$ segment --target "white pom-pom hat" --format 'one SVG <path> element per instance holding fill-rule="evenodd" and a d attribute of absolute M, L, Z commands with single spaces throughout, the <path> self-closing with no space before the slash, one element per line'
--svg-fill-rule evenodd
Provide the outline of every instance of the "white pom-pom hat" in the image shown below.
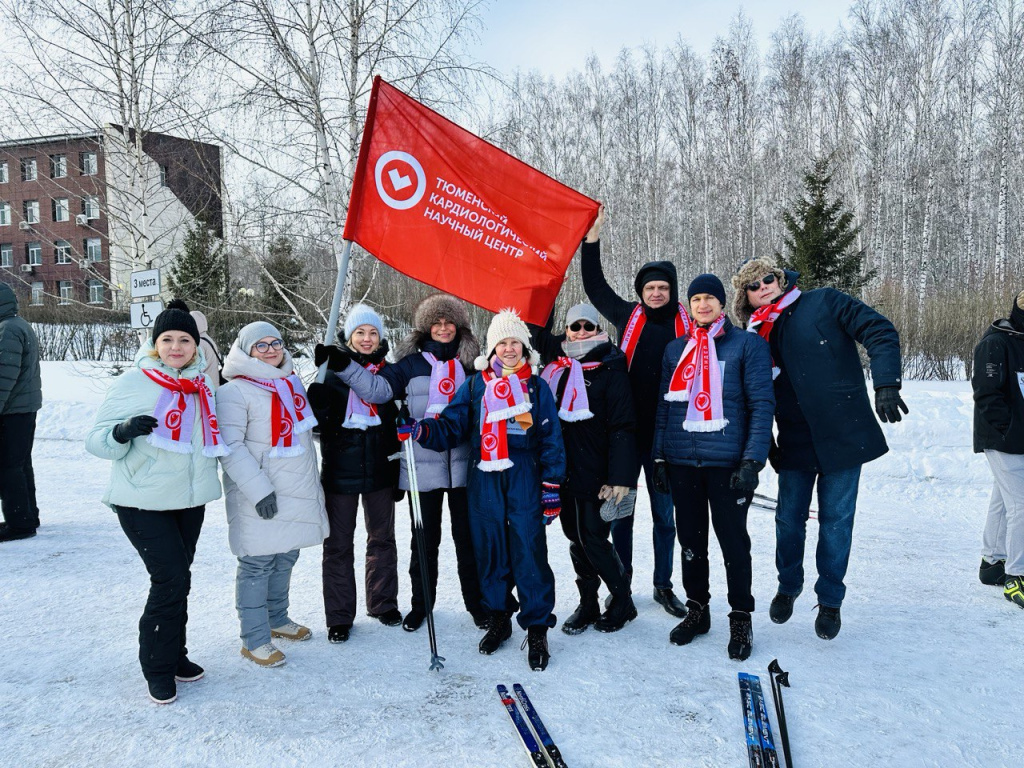
<path fill-rule="evenodd" d="M 493 317 L 487 330 L 486 339 L 485 354 L 477 357 L 474 364 L 476 369 L 482 371 L 487 369 L 489 359 L 493 354 L 498 343 L 507 338 L 512 338 L 521 341 L 524 347 L 524 355 L 528 354 L 530 366 L 538 366 L 540 359 L 539 354 L 531 348 L 531 336 L 528 328 L 515 309 L 508 308 L 500 311 Z"/>

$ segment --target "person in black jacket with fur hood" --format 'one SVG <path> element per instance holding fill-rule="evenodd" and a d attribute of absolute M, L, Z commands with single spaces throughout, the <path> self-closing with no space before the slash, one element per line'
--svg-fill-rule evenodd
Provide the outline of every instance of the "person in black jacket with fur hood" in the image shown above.
<path fill-rule="evenodd" d="M 983 583 L 1003 585 L 1005 598 L 1024 609 L 1024 290 L 1015 297 L 1009 319 L 996 320 L 987 330 L 975 350 L 972 383 L 974 391 L 974 450 L 985 454 L 995 478 L 983 537 L 983 556 L 979 576 Z"/>
<path fill-rule="evenodd" d="M 606 332 L 600 328 L 598 311 L 592 305 L 578 304 L 567 311 L 564 334 L 551 334 L 552 316 L 546 328 L 530 327 L 534 345 L 547 364 L 541 376 L 551 386 L 559 411 L 567 463 L 567 478 L 561 485 L 562 529 L 571 543 L 570 553 L 580 594 L 580 604 L 562 625 L 562 631 L 571 635 L 582 633 L 592 623 L 600 632 L 616 632 L 637 615 L 624 568 L 609 538 L 610 524 L 601 518 L 602 503 L 610 498 L 619 504 L 635 484 L 638 470 L 635 437 L 635 412 L 624 354 L 611 343 Z M 597 596 L 602 579 L 612 596 L 608 609 L 602 616 Z"/>

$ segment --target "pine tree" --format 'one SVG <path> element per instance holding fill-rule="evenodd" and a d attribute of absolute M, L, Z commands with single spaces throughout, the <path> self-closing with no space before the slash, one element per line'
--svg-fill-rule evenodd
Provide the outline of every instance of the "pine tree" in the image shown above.
<path fill-rule="evenodd" d="M 223 305 L 227 283 L 227 264 L 222 243 L 213 236 L 204 218 L 199 217 L 189 229 L 184 240 L 181 253 L 177 257 L 168 274 L 168 284 L 175 297 L 183 299 L 194 308 L 206 311 Z"/>
<path fill-rule="evenodd" d="M 277 236 L 268 247 L 267 256 L 263 264 L 269 274 L 261 272 L 260 278 L 261 284 L 260 303 L 267 314 L 267 319 L 280 329 L 287 347 L 294 350 L 295 344 L 308 340 L 303 324 L 295 316 L 295 312 L 282 295 L 282 291 L 298 308 L 300 303 L 299 297 L 307 279 L 303 262 L 293 254 L 294 247 L 290 239 L 284 236 Z"/>
<path fill-rule="evenodd" d="M 862 274 L 862 267 L 865 251 L 853 248 L 861 227 L 853 226 L 854 214 L 846 209 L 843 198 L 830 189 L 833 175 L 830 169 L 831 157 L 815 160 L 814 169 L 804 175 L 805 194 L 794 204 L 792 211 L 783 211 L 782 218 L 789 236 L 784 238 L 787 254 L 775 254 L 783 267 L 800 273 L 800 286 L 804 290 L 828 286 L 858 297 L 862 288 L 874 275 L 874 271 Z"/>

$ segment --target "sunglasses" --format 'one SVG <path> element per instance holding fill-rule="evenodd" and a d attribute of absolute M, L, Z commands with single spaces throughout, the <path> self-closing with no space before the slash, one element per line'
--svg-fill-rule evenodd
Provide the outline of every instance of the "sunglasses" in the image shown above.
<path fill-rule="evenodd" d="M 568 326 L 568 329 L 574 332 L 578 332 L 584 330 L 589 332 L 597 330 L 597 326 L 588 321 L 576 321 Z"/>
<path fill-rule="evenodd" d="M 760 288 L 762 284 L 766 285 L 770 285 L 776 281 L 776 275 L 773 273 L 769 273 L 760 280 L 750 283 L 745 286 L 746 291 L 756 291 Z"/>
<path fill-rule="evenodd" d="M 274 341 L 268 343 L 266 342 L 259 342 L 253 345 L 256 350 L 261 353 L 266 353 L 269 349 L 278 350 L 283 349 L 283 341 L 279 339 L 275 339 Z"/>

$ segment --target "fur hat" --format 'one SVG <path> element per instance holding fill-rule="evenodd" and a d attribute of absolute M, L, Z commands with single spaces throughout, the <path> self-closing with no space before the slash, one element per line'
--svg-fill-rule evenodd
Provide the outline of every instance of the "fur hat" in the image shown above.
<path fill-rule="evenodd" d="M 514 308 L 506 308 L 497 313 L 491 321 L 488 328 L 486 339 L 486 353 L 476 358 L 475 365 L 476 369 L 482 371 L 487 369 L 489 359 L 493 354 L 498 343 L 504 339 L 511 338 L 521 341 L 524 347 L 524 357 L 528 356 L 529 364 L 535 367 L 539 362 L 539 354 L 531 348 L 531 337 L 528 327 Z"/>
<path fill-rule="evenodd" d="M 181 331 L 189 334 L 194 340 L 198 347 L 200 340 L 200 335 L 194 318 L 186 311 L 176 307 L 172 307 L 164 310 L 157 316 L 153 325 L 152 336 L 154 343 L 163 334 L 169 331 Z"/>
<path fill-rule="evenodd" d="M 255 321 L 241 328 L 237 337 L 237 344 L 240 350 L 246 355 L 250 355 L 252 348 L 257 342 L 266 337 L 270 337 L 278 339 L 283 339 L 281 332 L 273 325 L 265 321 Z"/>
<path fill-rule="evenodd" d="M 349 339 L 356 328 L 362 325 L 370 325 L 376 328 L 381 339 L 385 338 L 384 326 L 381 318 L 377 312 L 367 305 L 363 304 L 356 304 L 350 310 L 346 318 L 344 327 L 345 339 Z"/>
<path fill-rule="evenodd" d="M 572 324 L 580 320 L 588 321 L 596 326 L 600 326 L 600 317 L 596 307 L 586 303 L 581 303 L 572 307 L 567 311 L 565 321 L 565 327 L 567 328 Z"/>
<path fill-rule="evenodd" d="M 714 274 L 706 273 L 697 276 L 689 285 L 687 293 L 688 302 L 694 295 L 703 294 L 708 294 L 717 298 L 724 308 L 725 302 L 725 289 L 721 280 Z"/>
<path fill-rule="evenodd" d="M 443 317 L 456 325 L 457 330 L 458 348 L 458 358 L 467 371 L 473 368 L 476 357 L 480 355 L 480 345 L 470 326 L 470 318 L 466 303 L 450 294 L 438 293 L 426 297 L 417 305 L 413 315 L 413 328 L 396 348 L 396 358 L 400 359 L 421 351 L 425 343 L 430 340 L 431 326 Z"/>
<path fill-rule="evenodd" d="M 742 325 L 746 324 L 754 310 L 747 298 L 745 286 L 765 276 L 770 273 L 774 273 L 781 289 L 785 291 L 788 286 L 787 280 L 784 272 L 772 258 L 758 258 L 749 260 L 743 263 L 735 275 L 730 279 L 734 292 L 732 307 L 734 319 Z"/>

